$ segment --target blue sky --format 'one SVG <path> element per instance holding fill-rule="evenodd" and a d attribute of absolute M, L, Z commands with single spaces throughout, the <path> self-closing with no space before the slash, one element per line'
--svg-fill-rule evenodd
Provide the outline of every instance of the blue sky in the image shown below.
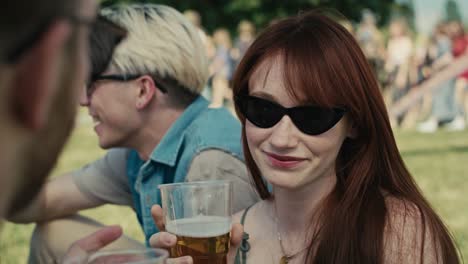
<path fill-rule="evenodd" d="M 416 14 L 415 22 L 418 29 L 421 33 L 428 34 L 436 23 L 441 19 L 442 19 L 445 13 L 445 4 L 446 0 L 413 0 L 415 8 Z M 468 22 L 468 0 L 456 0 L 466 25 Z"/>

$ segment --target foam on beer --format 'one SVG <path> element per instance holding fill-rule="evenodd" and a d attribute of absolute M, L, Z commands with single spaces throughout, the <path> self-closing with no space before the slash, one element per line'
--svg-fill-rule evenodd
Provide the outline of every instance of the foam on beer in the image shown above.
<path fill-rule="evenodd" d="M 191 218 L 180 219 L 169 222 L 166 225 L 166 230 L 169 232 L 178 236 L 192 237 L 195 238 L 204 238 L 220 236 L 230 232 L 231 226 L 231 219 L 226 217 L 212 216 L 202 216 L 204 215 Z"/>

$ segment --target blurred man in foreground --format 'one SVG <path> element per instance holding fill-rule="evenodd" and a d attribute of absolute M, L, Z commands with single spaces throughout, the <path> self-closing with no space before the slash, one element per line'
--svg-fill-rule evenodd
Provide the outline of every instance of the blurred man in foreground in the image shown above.
<path fill-rule="evenodd" d="M 79 95 L 89 69 L 88 54 L 88 40 L 90 28 L 96 20 L 96 2 L 92 0 L 53 0 L 45 1 L 7 0 L 0 10 L 0 144 L 2 151 L 0 155 L 0 223 L 6 217 L 24 209 L 34 198 L 45 181 L 73 127 Z M 94 251 L 114 240 L 121 235 L 121 227 L 114 226 L 105 228 L 75 243 L 68 253 L 69 260 L 91 251 Z"/>

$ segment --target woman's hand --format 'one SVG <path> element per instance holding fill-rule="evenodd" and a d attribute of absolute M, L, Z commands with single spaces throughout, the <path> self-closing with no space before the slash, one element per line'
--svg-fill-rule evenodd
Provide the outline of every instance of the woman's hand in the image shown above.
<path fill-rule="evenodd" d="M 165 231 L 165 226 L 164 215 L 162 209 L 159 205 L 154 205 L 151 210 L 152 216 L 156 225 L 161 232 L 155 234 L 151 236 L 150 241 L 151 248 L 152 247 L 164 248 L 169 249 L 175 246 L 177 240 L 176 236 L 172 234 Z M 227 264 L 233 264 L 235 259 L 236 254 L 242 240 L 243 231 L 243 227 L 240 223 L 236 223 L 232 225 L 231 234 L 230 247 L 227 259 Z M 192 257 L 188 256 L 176 258 L 168 260 L 168 263 L 176 263 L 178 264 L 193 263 Z"/>

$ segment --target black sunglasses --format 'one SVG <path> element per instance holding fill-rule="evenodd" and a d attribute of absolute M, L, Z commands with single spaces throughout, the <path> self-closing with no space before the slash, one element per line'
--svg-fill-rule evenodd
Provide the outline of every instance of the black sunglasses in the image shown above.
<path fill-rule="evenodd" d="M 108 75 L 103 75 L 93 76 L 86 86 L 86 94 L 88 98 L 90 98 L 92 94 L 93 94 L 97 87 L 94 83 L 103 80 L 119 81 L 122 82 L 129 81 L 137 79 L 143 75 L 138 74 L 130 75 L 126 75 L 110 74 Z M 167 93 L 167 90 L 163 84 L 156 77 L 152 76 L 151 77 L 156 84 L 159 89 L 164 93 Z"/>
<path fill-rule="evenodd" d="M 302 132 L 309 135 L 319 135 L 331 129 L 335 124 L 339 122 L 346 112 L 346 110 L 342 108 L 326 108 L 315 106 L 299 106 L 290 108 L 286 108 L 274 102 L 254 96 L 244 95 L 239 95 L 235 97 L 235 103 L 240 111 L 251 123 L 260 128 L 271 128 L 281 120 L 284 115 L 288 115 L 292 120 L 295 126 Z"/>

